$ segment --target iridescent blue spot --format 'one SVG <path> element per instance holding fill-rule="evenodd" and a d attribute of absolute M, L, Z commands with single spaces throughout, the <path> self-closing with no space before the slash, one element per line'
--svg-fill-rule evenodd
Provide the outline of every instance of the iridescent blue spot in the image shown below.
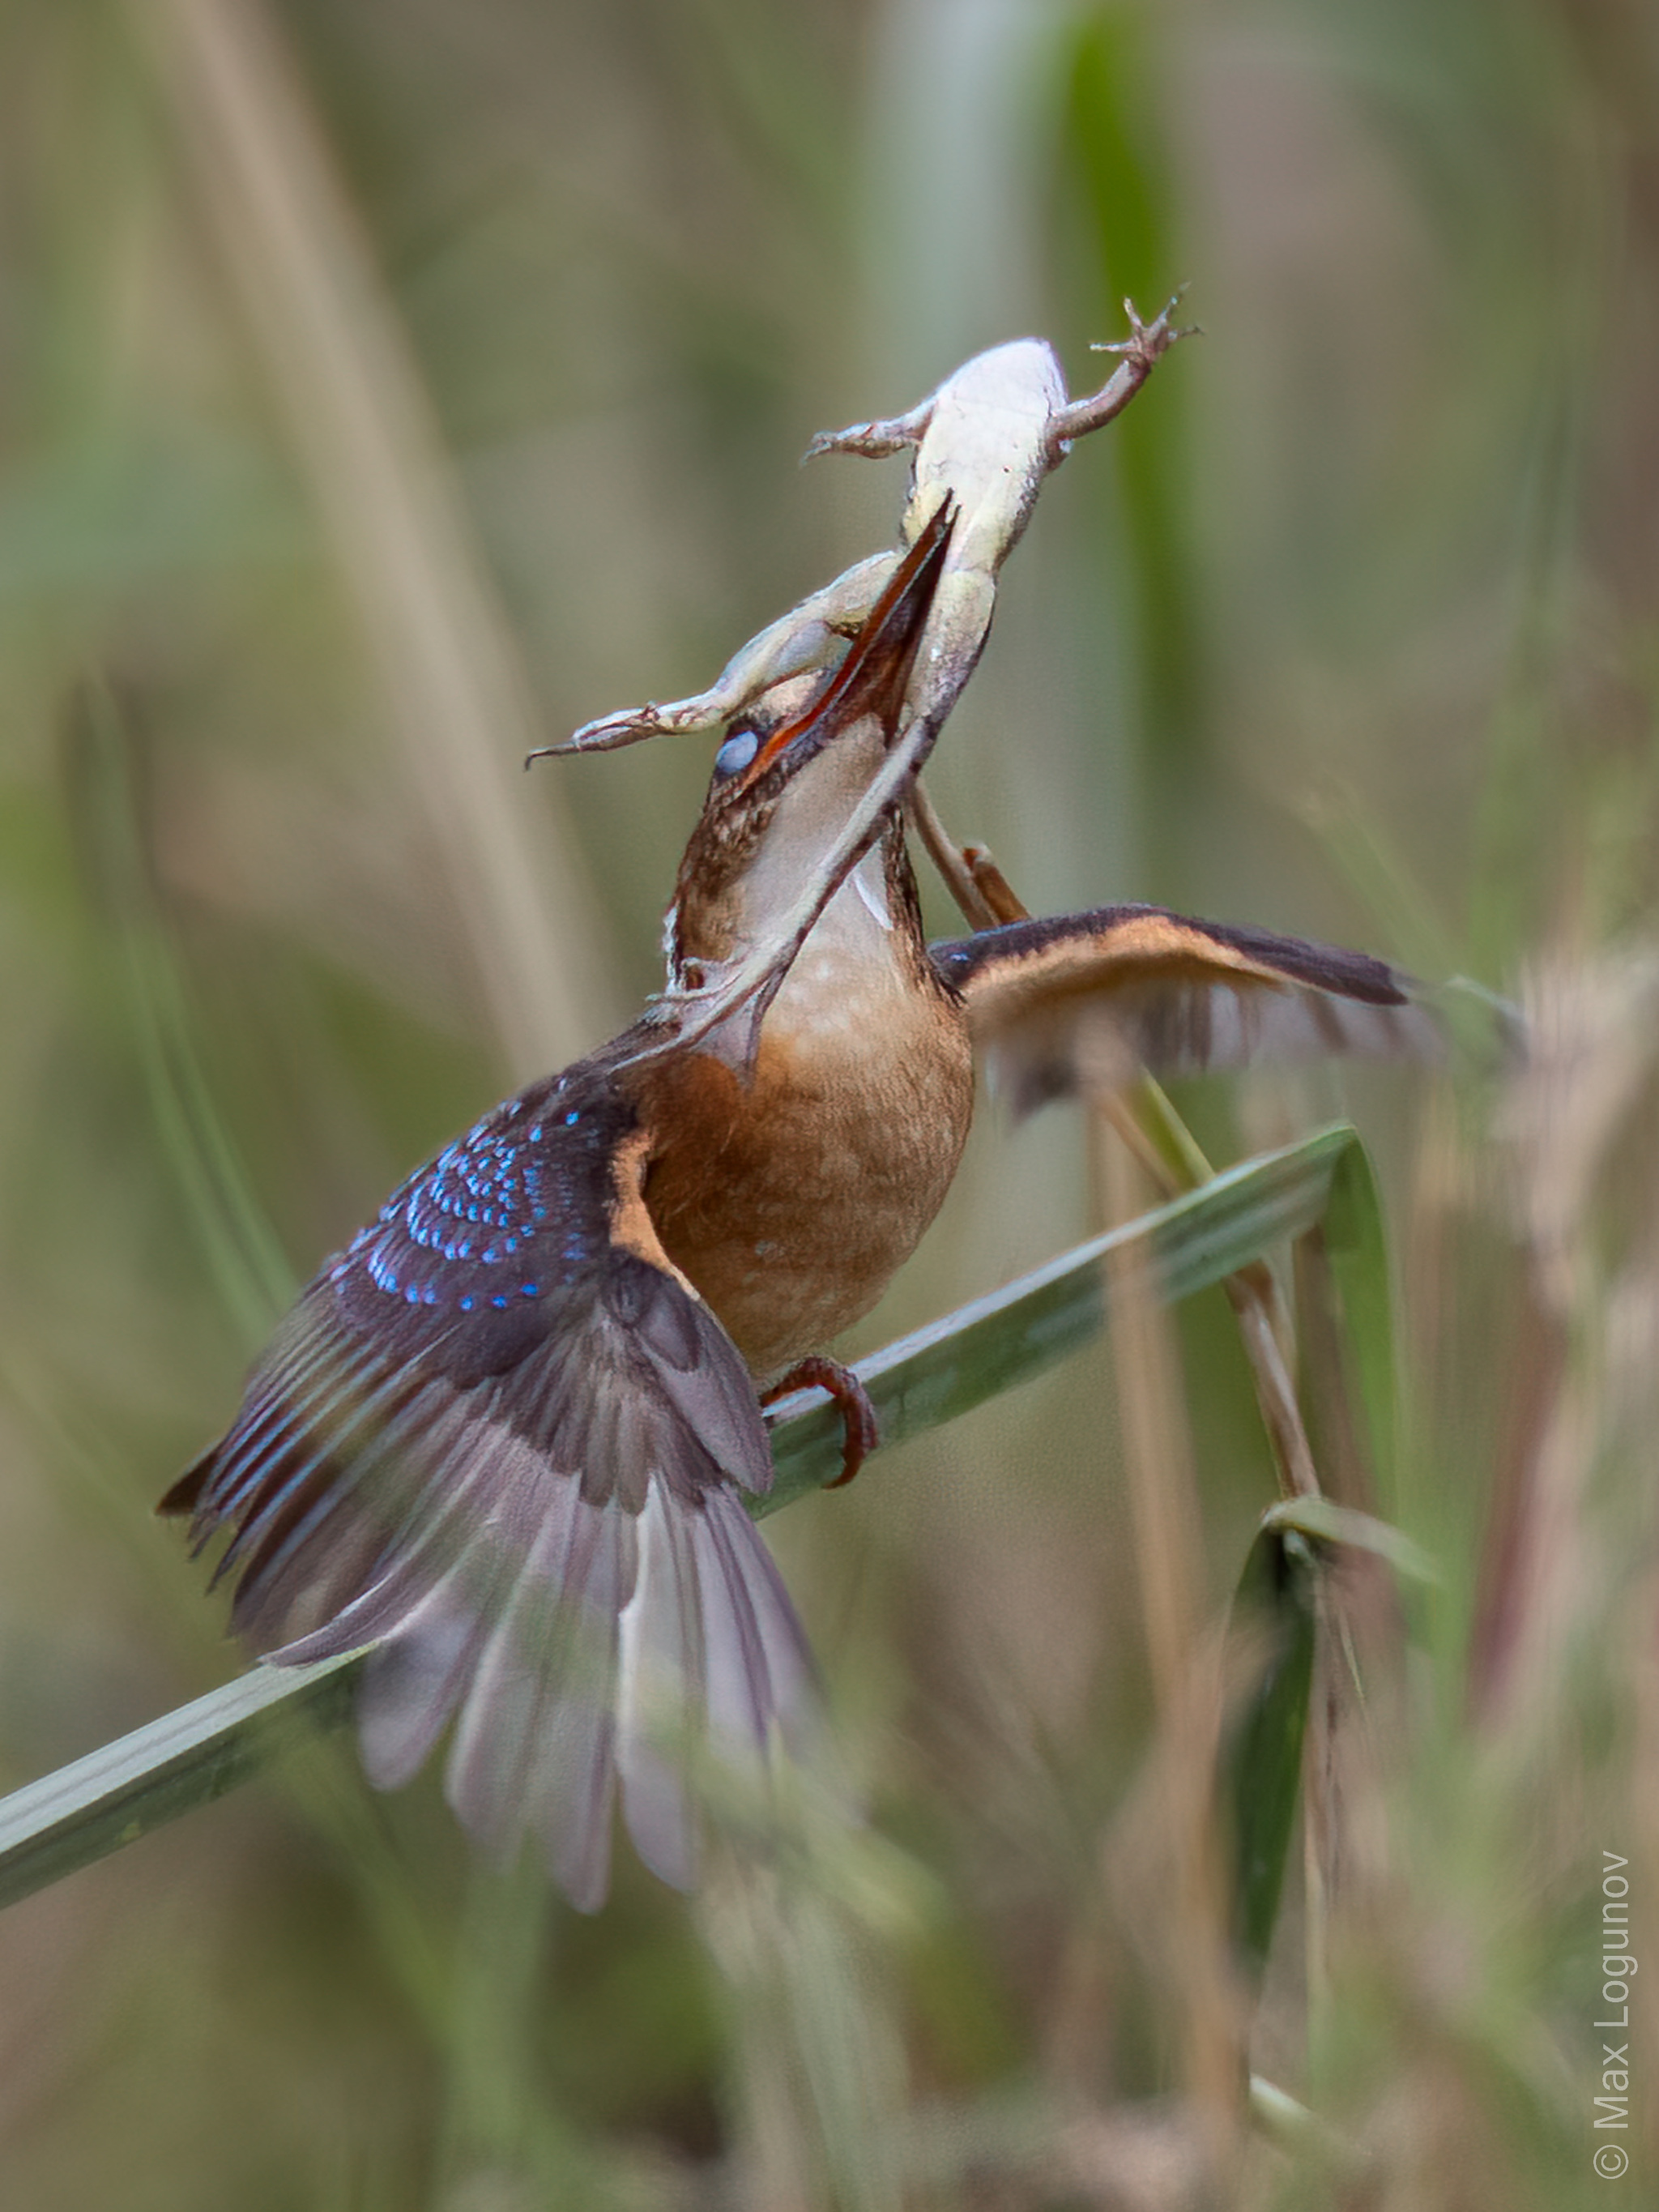
<path fill-rule="evenodd" d="M 429 1285 L 423 1288 L 421 1296 L 421 1302 L 427 1306 L 434 1305 L 437 1302 L 437 1293 L 434 1287 Z"/>
<path fill-rule="evenodd" d="M 574 1126 L 580 1119 L 580 1109 L 571 1109 L 565 1114 L 564 1120 L 564 1124 L 568 1127 Z"/>
<path fill-rule="evenodd" d="M 421 1291 L 418 1285 L 411 1284 L 404 1286 L 402 1293 L 406 1303 L 412 1304 L 421 1303 Z"/>
<path fill-rule="evenodd" d="M 545 1220 L 548 1217 L 548 1209 L 545 1206 L 538 1205 L 532 1208 L 532 1217 L 535 1221 L 539 1222 Z"/>
<path fill-rule="evenodd" d="M 470 1294 L 462 1297 L 459 1302 L 460 1310 L 470 1313 L 474 1308 L 476 1299 Z"/>
<path fill-rule="evenodd" d="M 465 1209 L 465 1218 L 469 1222 L 475 1223 L 478 1222 L 480 1218 L 480 1209 L 476 1204 L 469 1206 Z"/>
<path fill-rule="evenodd" d="M 722 778 L 732 776 L 749 766 L 753 761 L 759 748 L 760 738 L 755 730 L 742 730 L 727 738 L 717 752 L 714 765 L 714 775 Z"/>
<path fill-rule="evenodd" d="M 540 1296 L 538 1285 L 533 1282 L 520 1285 L 520 1295 L 527 1297 L 535 1297 Z"/>
<path fill-rule="evenodd" d="M 497 1293 L 493 1296 L 490 1302 L 493 1307 L 498 1310 L 505 1310 L 509 1303 L 508 1299 L 505 1294 Z"/>
<path fill-rule="evenodd" d="M 518 1247 L 519 1238 L 510 1236 L 505 1239 L 503 1249 L 506 1255 L 511 1255 L 516 1252 Z"/>
<path fill-rule="evenodd" d="M 544 1133 L 542 1125 L 538 1122 L 528 1131 L 528 1140 L 532 1143 L 538 1143 L 542 1140 Z"/>

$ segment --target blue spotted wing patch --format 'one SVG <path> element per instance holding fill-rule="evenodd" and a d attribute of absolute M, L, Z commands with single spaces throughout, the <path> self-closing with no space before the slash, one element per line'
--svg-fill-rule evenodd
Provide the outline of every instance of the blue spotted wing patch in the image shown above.
<path fill-rule="evenodd" d="M 327 1279 L 347 1317 L 372 1334 L 385 1334 L 407 1353 L 421 1352 L 444 1358 L 473 1376 L 510 1365 L 534 1344 L 542 1304 L 604 1273 L 615 1198 L 609 1161 L 632 1127 L 627 1106 L 607 1089 L 567 1075 L 503 1103 L 410 1178 L 327 1269 Z"/>

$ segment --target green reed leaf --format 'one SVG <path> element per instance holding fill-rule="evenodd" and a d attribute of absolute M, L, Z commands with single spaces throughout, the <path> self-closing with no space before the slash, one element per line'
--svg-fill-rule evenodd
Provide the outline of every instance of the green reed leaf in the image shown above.
<path fill-rule="evenodd" d="M 1104 1266 L 1108 1255 L 1127 1255 L 1165 1300 L 1181 1298 L 1218 1280 L 1279 1240 L 1302 1232 L 1325 1211 L 1334 1174 L 1358 1142 L 1347 1125 L 1334 1125 L 1295 1146 L 1243 1164 L 1191 1194 L 1066 1254 L 1002 1290 L 872 1355 L 856 1370 L 875 1403 L 884 1443 L 894 1443 L 948 1420 L 1042 1371 L 1098 1334 L 1108 1318 Z M 237 1786 L 268 1761 L 299 1727 L 330 1729 L 347 1720 L 357 1655 L 296 1668 L 260 1668 L 0 1801 L 0 1905 L 17 1900 Z M 776 1487 L 755 1510 L 771 1511 L 834 1479 L 841 1466 L 841 1419 L 817 1392 L 786 1401 L 773 1419 Z M 1302 1540 L 1274 1531 L 1273 1543 Z"/>

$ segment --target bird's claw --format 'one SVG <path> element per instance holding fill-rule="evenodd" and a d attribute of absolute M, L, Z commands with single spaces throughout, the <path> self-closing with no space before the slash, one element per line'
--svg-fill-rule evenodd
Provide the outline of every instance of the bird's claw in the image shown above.
<path fill-rule="evenodd" d="M 878 1425 L 873 1404 L 854 1370 L 823 1356 L 811 1356 L 799 1361 L 760 1398 L 763 1408 L 799 1390 L 812 1388 L 824 1390 L 836 1407 L 843 1422 L 842 1470 L 825 1488 L 840 1487 L 849 1482 L 879 1443 Z"/>

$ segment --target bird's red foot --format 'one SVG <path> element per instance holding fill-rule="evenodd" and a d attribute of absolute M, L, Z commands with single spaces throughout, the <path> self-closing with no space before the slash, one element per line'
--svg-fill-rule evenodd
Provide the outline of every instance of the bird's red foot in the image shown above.
<path fill-rule="evenodd" d="M 852 1370 L 828 1358 L 812 1355 L 799 1361 L 760 1398 L 763 1407 L 796 1390 L 814 1386 L 823 1389 L 834 1400 L 843 1422 L 843 1472 L 825 1487 L 838 1487 L 850 1482 L 865 1460 L 876 1448 L 880 1439 L 874 1407 L 860 1382 Z"/>

